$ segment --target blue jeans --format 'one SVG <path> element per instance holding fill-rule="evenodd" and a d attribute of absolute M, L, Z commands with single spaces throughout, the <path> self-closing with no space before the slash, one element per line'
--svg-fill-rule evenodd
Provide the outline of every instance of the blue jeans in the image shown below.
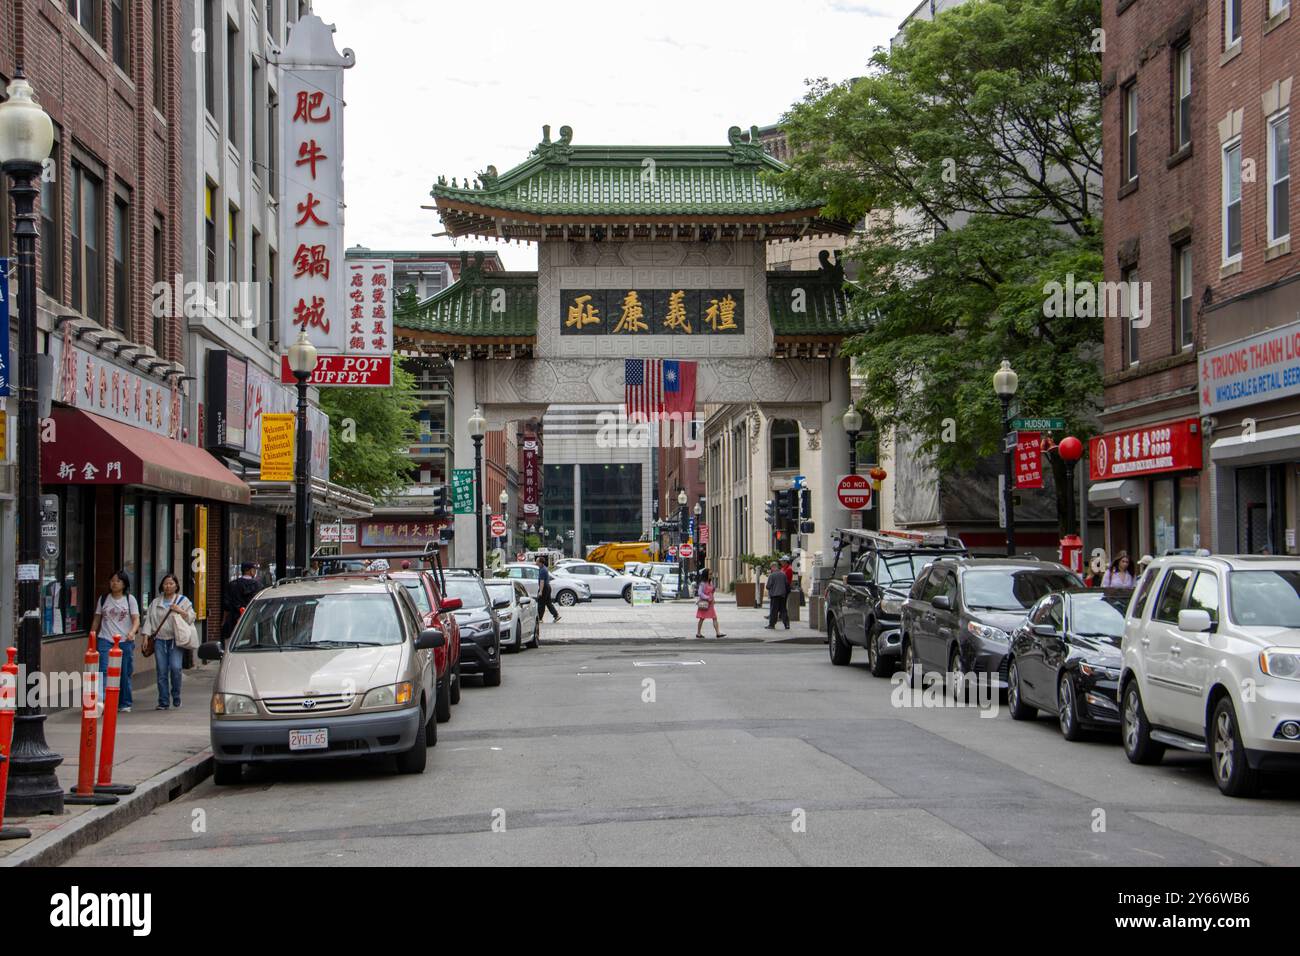
<path fill-rule="evenodd" d="M 135 640 L 119 642 L 119 647 L 122 653 L 120 686 L 119 709 L 133 706 L 131 683 L 134 667 Z M 109 664 L 109 652 L 113 645 L 112 640 L 99 637 L 97 641 L 100 671 L 103 676 L 101 692 L 106 700 L 107 690 L 107 672 Z"/>
<path fill-rule="evenodd" d="M 154 642 L 159 707 L 166 708 L 170 705 L 180 706 L 183 650 L 176 646 L 176 640 L 156 640 Z"/>

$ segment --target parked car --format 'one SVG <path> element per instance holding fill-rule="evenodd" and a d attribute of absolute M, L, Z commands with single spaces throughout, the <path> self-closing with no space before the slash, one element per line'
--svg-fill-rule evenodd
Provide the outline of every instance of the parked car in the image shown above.
<path fill-rule="evenodd" d="M 383 577 L 330 577 L 297 580 L 262 590 L 249 603 L 224 650 L 220 642 L 207 642 L 198 649 L 200 659 L 220 661 L 211 701 L 210 728 L 216 785 L 239 783 L 243 764 L 324 757 L 333 758 L 388 753 L 395 754 L 399 773 L 423 773 L 427 763 L 426 747 L 436 744 L 434 651 L 446 642 L 441 630 L 424 627 L 405 586 Z"/>
<path fill-rule="evenodd" d="M 507 639 L 507 646 L 516 653 L 524 646 L 524 636 L 528 636 L 527 647 L 534 648 L 539 646 L 540 618 L 536 601 L 529 595 L 521 582 L 508 580 L 495 579 L 487 582 L 487 588 L 502 629 Z"/>
<path fill-rule="evenodd" d="M 475 572 L 456 569 L 445 571 L 448 596 L 461 600 L 461 608 L 454 613 L 460 632 L 461 673 L 482 676 L 485 686 L 498 686 L 501 682 L 501 625 L 482 579 Z"/>
<path fill-rule="evenodd" d="M 690 574 L 681 570 L 681 564 L 668 562 L 654 562 L 649 565 L 649 574 L 660 584 L 663 598 L 676 598 L 689 592 Z M 685 589 L 681 589 L 684 581 Z"/>
<path fill-rule="evenodd" d="M 390 571 L 390 576 L 406 587 L 415 604 L 425 626 L 439 629 L 445 637 L 445 644 L 435 650 L 435 667 L 437 678 L 437 692 L 435 710 L 439 722 L 445 722 L 451 718 L 451 706 L 459 703 L 461 694 L 460 673 L 460 631 L 454 612 L 461 608 L 459 599 L 442 595 L 439 590 L 436 575 L 430 571 Z"/>
<path fill-rule="evenodd" d="M 590 602 L 592 598 L 590 587 L 584 580 L 573 578 L 560 579 L 552 569 L 551 586 L 552 601 L 561 606 L 572 606 L 578 603 Z M 535 598 L 539 596 L 540 587 L 539 570 L 536 564 L 520 563 L 510 563 L 503 566 L 497 573 L 499 577 L 503 577 L 521 582 L 530 596 Z"/>
<path fill-rule="evenodd" d="M 1056 714 L 1063 737 L 1074 742 L 1091 730 L 1113 730 L 1119 727 L 1118 684 L 1122 661 L 1120 645 L 1124 633 L 1126 612 L 1134 589 L 1073 589 L 1045 595 L 1034 605 L 1024 623 L 1013 632 L 1008 677 L 1008 706 L 1014 720 L 1031 720 L 1040 709 Z"/>
<path fill-rule="evenodd" d="M 848 550 L 849 571 L 842 579 L 833 577 L 825 586 L 826 618 L 830 659 L 834 665 L 848 665 L 854 646 L 866 647 L 871 674 L 880 677 L 891 675 L 901 655 L 901 608 L 918 576 L 938 557 L 966 554 L 965 546 L 956 538 L 905 538 L 873 532 L 845 529 L 837 532 L 837 564 Z"/>
<path fill-rule="evenodd" d="M 1121 737 L 1128 760 L 1138 764 L 1158 763 L 1168 746 L 1211 755 L 1215 781 L 1224 795 L 1246 797 L 1258 793 L 1263 771 L 1300 771 L 1300 559 L 1286 557 L 1181 555 L 1156 558 L 1142 577 L 1128 613 L 1122 645 L 1120 692 Z"/>
<path fill-rule="evenodd" d="M 912 686 L 919 686 L 920 674 L 943 670 L 955 679 L 966 673 L 989 673 L 998 688 L 1006 687 L 1010 632 L 1020 625 L 1035 602 L 1048 592 L 1083 586 L 1080 578 L 1062 565 L 1025 558 L 985 558 L 945 557 L 936 559 L 915 582 L 902 609 L 902 664 Z"/>
<path fill-rule="evenodd" d="M 633 586 L 637 581 L 632 575 L 619 572 L 606 565 L 589 562 L 582 562 L 557 567 L 553 574 L 552 589 L 556 589 L 560 579 L 575 578 L 587 583 L 592 598 L 609 597 L 620 597 L 630 603 Z"/>

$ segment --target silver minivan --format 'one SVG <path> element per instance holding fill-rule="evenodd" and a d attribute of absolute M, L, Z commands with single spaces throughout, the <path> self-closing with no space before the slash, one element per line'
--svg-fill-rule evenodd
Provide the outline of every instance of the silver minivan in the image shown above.
<path fill-rule="evenodd" d="M 200 659 L 221 661 L 211 702 L 210 728 L 216 785 L 239 783 L 243 764 L 393 753 L 401 773 L 423 773 L 427 760 L 426 748 L 436 743 L 434 650 L 446 641 L 439 629 L 422 629 L 420 614 L 402 584 L 382 576 L 361 578 L 333 577 L 294 580 L 260 591 L 242 614 L 226 649 L 217 641 L 199 647 Z"/>

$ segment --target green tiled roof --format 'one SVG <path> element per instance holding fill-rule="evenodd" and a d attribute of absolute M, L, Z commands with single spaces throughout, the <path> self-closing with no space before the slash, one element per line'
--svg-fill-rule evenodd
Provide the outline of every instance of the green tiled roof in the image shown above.
<path fill-rule="evenodd" d="M 460 279 L 410 310 L 399 310 L 393 318 L 396 328 L 460 337 L 535 337 L 537 325 L 537 272 L 483 271 L 483 256 L 480 252 L 471 266 L 463 255 Z"/>
<path fill-rule="evenodd" d="M 772 272 L 767 273 L 768 306 L 774 334 L 778 336 L 834 336 L 854 334 L 865 330 L 865 321 L 850 312 L 845 291 L 843 270 L 838 262 L 832 263 L 827 252 L 821 252 L 821 270 Z"/>

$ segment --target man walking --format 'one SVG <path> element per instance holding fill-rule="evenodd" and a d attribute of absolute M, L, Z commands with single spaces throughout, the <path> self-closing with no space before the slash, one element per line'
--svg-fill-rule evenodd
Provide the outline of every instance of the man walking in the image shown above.
<path fill-rule="evenodd" d="M 551 593 L 551 576 L 544 558 L 538 558 L 537 563 L 539 570 L 539 590 L 538 601 L 539 607 L 538 614 L 540 620 L 547 610 L 552 614 L 554 624 L 560 622 L 560 616 L 552 600 Z"/>
<path fill-rule="evenodd" d="M 784 572 L 778 567 L 777 563 L 772 562 L 770 566 L 770 573 L 766 583 L 766 587 L 770 602 L 769 617 L 769 622 L 765 629 L 775 629 L 776 619 L 780 617 L 786 629 L 790 628 L 787 605 L 787 601 L 790 590 L 790 584 Z"/>
<path fill-rule="evenodd" d="M 254 562 L 243 562 L 240 567 L 241 575 L 228 582 L 224 590 L 223 601 L 222 642 L 227 643 L 238 621 L 240 615 L 261 588 L 256 578 L 258 565 Z"/>

